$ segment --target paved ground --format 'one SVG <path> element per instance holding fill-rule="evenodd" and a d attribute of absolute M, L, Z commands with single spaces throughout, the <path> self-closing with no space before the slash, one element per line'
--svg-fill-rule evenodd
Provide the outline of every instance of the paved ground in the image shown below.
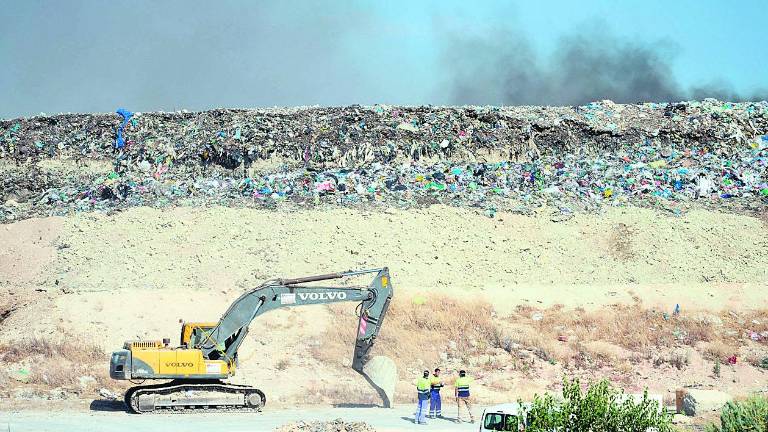
<path fill-rule="evenodd" d="M 332 420 L 338 418 L 353 421 L 364 421 L 372 425 L 380 432 L 409 431 L 470 431 L 477 430 L 477 424 L 457 424 L 449 420 L 435 420 L 426 426 L 415 425 L 412 421 L 412 406 L 398 406 L 394 409 L 372 408 L 331 408 L 307 409 L 294 412 L 286 410 L 278 411 L 269 411 L 258 414 L 197 414 L 133 415 L 118 411 L 60 412 L 27 411 L 11 412 L 0 412 L 0 432 L 104 432 L 136 430 L 146 432 L 161 432 L 172 431 L 177 432 L 224 431 L 228 432 L 263 431 L 270 431 L 279 426 L 296 420 Z"/>

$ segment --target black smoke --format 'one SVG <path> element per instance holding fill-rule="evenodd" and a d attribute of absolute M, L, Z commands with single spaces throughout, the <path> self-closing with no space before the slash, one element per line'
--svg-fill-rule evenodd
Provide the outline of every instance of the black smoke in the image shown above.
<path fill-rule="evenodd" d="M 447 37 L 442 59 L 445 69 L 450 71 L 448 89 L 451 102 L 456 104 L 501 105 L 581 105 L 593 101 L 608 99 L 621 103 L 662 102 L 709 98 L 732 101 L 765 100 L 768 94 L 764 89 L 748 95 L 737 93 L 728 82 L 722 79 L 684 89 L 673 75 L 674 45 L 667 43 L 650 44 L 621 39 L 612 35 L 598 24 L 587 33 L 571 35 L 561 38 L 552 52 L 544 56 L 534 50 L 530 41 L 523 36 L 507 30 L 500 31 L 486 37 L 456 37 L 456 33 Z"/>

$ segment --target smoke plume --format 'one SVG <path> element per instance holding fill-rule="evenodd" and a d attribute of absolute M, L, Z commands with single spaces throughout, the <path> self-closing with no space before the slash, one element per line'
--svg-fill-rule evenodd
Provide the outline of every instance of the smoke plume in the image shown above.
<path fill-rule="evenodd" d="M 687 89 L 682 87 L 674 77 L 672 69 L 674 54 L 673 47 L 666 43 L 646 44 L 618 38 L 603 30 L 591 32 L 589 36 L 577 34 L 561 38 L 549 56 L 541 56 L 524 36 L 505 30 L 487 37 L 449 37 L 443 52 L 444 67 L 452 72 L 448 80 L 451 102 L 458 104 L 527 105 L 579 105 L 598 100 L 608 99 L 622 103 L 678 101 L 711 97 L 729 101 L 764 100 L 768 92 L 763 90 L 747 95 L 736 93 L 728 82 L 721 80 Z"/>

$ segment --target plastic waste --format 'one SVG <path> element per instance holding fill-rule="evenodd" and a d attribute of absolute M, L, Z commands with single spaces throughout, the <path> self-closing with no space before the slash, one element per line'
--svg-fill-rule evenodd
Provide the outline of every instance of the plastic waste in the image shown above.
<path fill-rule="evenodd" d="M 125 143 L 124 134 L 125 128 L 131 118 L 135 114 L 123 108 L 120 108 L 115 112 L 120 115 L 123 119 L 117 130 L 117 134 L 115 144 L 115 148 L 119 149 L 124 147 Z"/>

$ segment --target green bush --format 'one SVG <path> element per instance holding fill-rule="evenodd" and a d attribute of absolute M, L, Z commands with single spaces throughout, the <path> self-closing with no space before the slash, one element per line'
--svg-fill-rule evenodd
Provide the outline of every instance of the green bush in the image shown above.
<path fill-rule="evenodd" d="M 664 410 L 660 410 L 657 402 L 648 398 L 645 391 L 643 400 L 637 403 L 629 397 L 622 400 L 623 392 L 613 388 L 606 380 L 590 386 L 583 391 L 578 380 L 570 381 L 565 378 L 562 392 L 563 400 L 559 402 L 549 394 L 542 397 L 537 395 L 528 411 L 529 426 L 526 430 L 530 432 L 549 432 L 554 431 L 573 432 L 580 431 L 603 432 L 646 432 L 650 427 L 659 432 L 672 432 L 671 415 Z"/>
<path fill-rule="evenodd" d="M 754 396 L 743 401 L 733 402 L 727 403 L 722 409 L 720 418 L 721 422 L 721 426 L 711 425 L 706 428 L 706 432 L 768 432 L 768 399 L 758 396 Z"/>

